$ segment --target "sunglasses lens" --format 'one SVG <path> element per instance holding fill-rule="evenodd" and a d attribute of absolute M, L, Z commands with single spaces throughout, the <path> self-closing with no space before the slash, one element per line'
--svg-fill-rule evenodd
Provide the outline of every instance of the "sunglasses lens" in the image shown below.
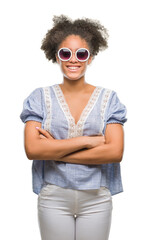
<path fill-rule="evenodd" d="M 69 60 L 71 56 L 71 53 L 68 49 L 64 48 L 66 49 L 62 49 L 59 51 L 59 55 L 62 60 L 65 61 Z"/>
<path fill-rule="evenodd" d="M 86 61 L 88 59 L 89 55 L 88 51 L 85 49 L 79 49 L 77 52 L 77 57 L 79 61 Z"/>

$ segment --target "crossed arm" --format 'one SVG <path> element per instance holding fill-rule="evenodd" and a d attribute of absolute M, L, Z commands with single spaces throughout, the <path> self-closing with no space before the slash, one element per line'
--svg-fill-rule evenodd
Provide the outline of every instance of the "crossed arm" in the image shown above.
<path fill-rule="evenodd" d="M 106 127 L 104 139 L 100 136 L 94 137 L 89 136 L 85 136 L 77 137 L 69 139 L 60 139 L 62 140 L 55 139 L 47 132 L 41 128 L 41 123 L 33 121 L 27 121 L 25 128 L 25 150 L 28 158 L 32 160 L 32 159 L 41 160 L 52 160 L 80 164 L 90 164 L 88 165 L 102 164 L 120 162 L 122 159 L 124 147 L 124 135 L 123 128 L 121 124 L 108 124 Z M 37 126 L 40 129 L 36 129 Z"/>
<path fill-rule="evenodd" d="M 105 143 L 99 146 L 97 146 L 93 148 L 79 151 L 70 154 L 59 159 L 61 160 L 61 161 L 73 163 L 86 164 L 91 164 L 89 165 L 98 164 L 105 164 L 110 163 L 119 162 L 122 160 L 123 154 L 124 145 L 123 136 L 123 130 L 122 125 L 118 124 L 108 124 L 106 130 L 105 139 L 106 139 Z"/>

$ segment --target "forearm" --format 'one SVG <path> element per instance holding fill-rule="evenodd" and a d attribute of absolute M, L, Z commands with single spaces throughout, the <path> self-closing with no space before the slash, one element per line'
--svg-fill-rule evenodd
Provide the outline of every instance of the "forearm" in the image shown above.
<path fill-rule="evenodd" d="M 77 137 L 69 139 L 60 139 L 62 140 L 54 139 L 39 139 L 41 138 L 36 139 L 33 143 L 27 144 L 26 148 L 25 146 L 27 157 L 31 160 L 48 160 L 59 159 L 66 155 L 85 148 L 87 147 L 87 145 L 84 137 L 83 136 L 81 137 Z"/>
<path fill-rule="evenodd" d="M 119 150 L 117 150 L 115 145 L 109 144 L 105 144 L 103 145 L 89 149 L 82 150 L 68 155 L 61 158 L 60 157 L 60 161 L 71 163 L 82 164 L 90 165 L 103 164 L 118 162 L 120 162 L 122 158 L 123 153 L 123 149 Z"/>

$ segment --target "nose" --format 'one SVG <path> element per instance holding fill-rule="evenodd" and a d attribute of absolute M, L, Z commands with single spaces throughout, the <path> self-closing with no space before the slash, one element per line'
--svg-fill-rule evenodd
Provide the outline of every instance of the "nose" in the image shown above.
<path fill-rule="evenodd" d="M 78 62 L 77 58 L 76 57 L 76 53 L 74 52 L 72 52 L 72 56 L 69 61 L 70 62 Z"/>

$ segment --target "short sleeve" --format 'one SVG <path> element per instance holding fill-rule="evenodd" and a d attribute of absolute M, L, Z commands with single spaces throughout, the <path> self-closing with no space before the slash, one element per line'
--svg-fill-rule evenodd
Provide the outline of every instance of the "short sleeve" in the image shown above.
<path fill-rule="evenodd" d="M 43 103 L 42 88 L 37 88 L 24 100 L 23 105 L 23 109 L 20 115 L 20 118 L 24 123 L 30 120 L 41 122 L 43 121 Z"/>
<path fill-rule="evenodd" d="M 106 120 L 106 124 L 115 123 L 119 123 L 123 125 L 124 125 L 124 124 L 127 120 L 126 116 L 127 112 L 126 106 L 120 102 L 119 98 L 118 97 L 116 92 L 114 91 L 112 91 L 112 94 L 110 100 L 110 104 L 109 102 L 107 111 Z"/>

